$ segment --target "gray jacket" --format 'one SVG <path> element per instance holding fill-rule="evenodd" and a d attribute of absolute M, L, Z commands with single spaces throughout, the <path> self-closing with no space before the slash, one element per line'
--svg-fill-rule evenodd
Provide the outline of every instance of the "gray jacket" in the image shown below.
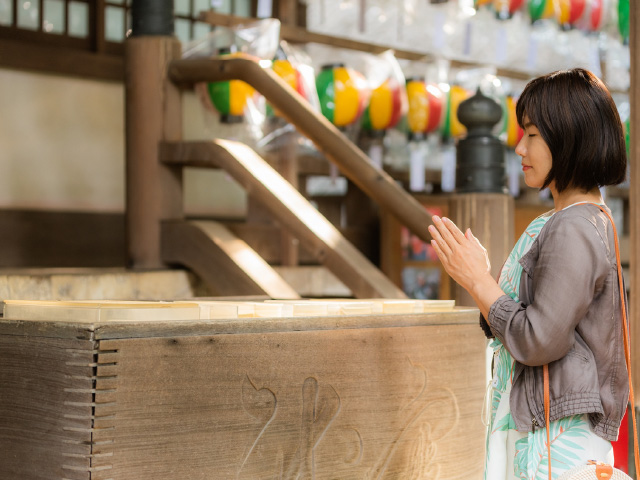
<path fill-rule="evenodd" d="M 618 283 L 613 231 L 609 219 L 594 205 L 576 205 L 556 213 L 544 226 L 528 252 L 520 260 L 523 270 L 518 303 L 505 295 L 496 300 L 489 310 L 489 326 L 483 317 L 481 323 L 486 333 L 499 339 L 516 360 L 509 406 L 518 431 L 528 431 L 545 425 L 543 402 L 543 365 L 549 363 L 550 389 L 550 421 L 577 414 L 587 414 L 596 434 L 609 441 L 617 440 L 620 424 L 627 406 L 629 387 L 624 355 L 620 297 Z"/>

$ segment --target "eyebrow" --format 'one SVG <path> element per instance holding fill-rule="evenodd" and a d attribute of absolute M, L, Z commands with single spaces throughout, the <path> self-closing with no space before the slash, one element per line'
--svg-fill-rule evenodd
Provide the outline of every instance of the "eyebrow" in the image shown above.
<path fill-rule="evenodd" d="M 527 122 L 524 126 L 524 128 L 527 128 L 532 126 L 535 127 L 534 123 L 532 122 Z"/>

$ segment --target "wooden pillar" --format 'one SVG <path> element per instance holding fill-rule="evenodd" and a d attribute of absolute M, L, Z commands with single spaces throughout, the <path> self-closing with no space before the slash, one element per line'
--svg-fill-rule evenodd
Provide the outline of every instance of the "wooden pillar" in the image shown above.
<path fill-rule="evenodd" d="M 449 207 L 449 216 L 463 232 L 468 227 L 487 250 L 491 264 L 491 272 L 495 279 L 499 276 L 499 272 L 514 244 L 514 200 L 510 195 L 485 193 L 471 193 L 467 194 L 456 194 L 451 197 Z M 463 288 L 456 284 L 451 290 L 457 306 L 475 306 L 473 299 Z"/>
<path fill-rule="evenodd" d="M 629 159 L 630 179 L 629 192 L 630 224 L 630 269 L 629 290 L 630 318 L 633 385 L 636 395 L 635 402 L 636 406 L 640 405 L 640 350 L 640 221 L 639 217 L 640 213 L 640 168 L 640 68 L 639 62 L 640 48 L 640 6 L 638 2 L 632 1 L 629 6 L 630 10 L 630 104 L 631 108 L 630 129 L 630 152 Z"/>
<path fill-rule="evenodd" d="M 163 267 L 160 252 L 160 221 L 183 218 L 182 201 L 182 171 L 180 167 L 171 167 L 161 164 L 158 159 L 159 141 L 181 141 L 181 92 L 168 80 L 167 67 L 169 62 L 181 58 L 180 42 L 172 36 L 139 36 L 127 39 L 125 44 L 126 152 L 126 215 L 127 251 L 129 262 L 134 269 L 154 269 Z"/>

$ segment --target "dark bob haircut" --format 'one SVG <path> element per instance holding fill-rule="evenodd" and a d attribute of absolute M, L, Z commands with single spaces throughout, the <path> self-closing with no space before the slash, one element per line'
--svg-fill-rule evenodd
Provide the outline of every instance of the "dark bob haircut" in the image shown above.
<path fill-rule="evenodd" d="M 542 188 L 547 187 L 553 180 L 558 193 L 570 187 L 588 191 L 596 187 L 618 184 L 625 180 L 627 163 L 623 127 L 615 104 L 605 85 L 589 71 L 578 68 L 551 73 L 534 79 L 527 84 L 517 102 L 516 113 L 518 124 L 524 128 L 525 116 L 537 128 L 550 150 L 552 157 L 552 166 Z"/>

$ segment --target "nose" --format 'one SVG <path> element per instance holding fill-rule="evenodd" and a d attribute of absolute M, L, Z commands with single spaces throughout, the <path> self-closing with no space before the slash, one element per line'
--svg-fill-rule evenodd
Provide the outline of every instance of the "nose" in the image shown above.
<path fill-rule="evenodd" d="M 521 138 L 516 146 L 515 151 L 516 154 L 522 157 L 526 156 L 526 148 L 524 144 L 525 140 L 526 134 L 521 137 Z"/>

